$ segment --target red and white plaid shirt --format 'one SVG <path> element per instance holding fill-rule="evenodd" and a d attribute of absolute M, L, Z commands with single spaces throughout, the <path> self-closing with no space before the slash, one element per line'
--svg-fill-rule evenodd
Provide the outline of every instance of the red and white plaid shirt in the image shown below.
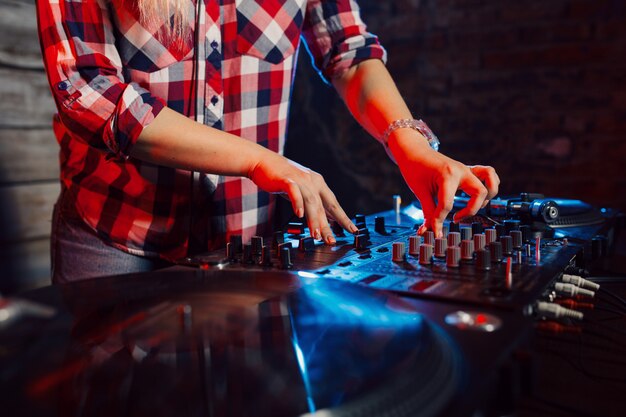
<path fill-rule="evenodd" d="M 138 14 L 133 1 L 87 0 L 37 0 L 40 41 L 51 89 L 58 108 L 53 128 L 60 145 L 61 179 L 65 198 L 71 198 L 79 215 L 105 240 L 115 246 L 134 254 L 176 259 L 186 256 L 195 242 L 202 242 L 201 251 L 223 246 L 229 234 L 242 234 L 245 241 L 253 235 L 269 235 L 274 197 L 261 191 L 249 179 L 196 173 L 159 166 L 127 157 L 141 130 L 166 106 L 200 122 L 258 143 L 276 152 L 283 152 L 291 91 L 300 36 L 304 37 L 317 67 L 325 78 L 336 77 L 358 62 L 369 59 L 385 59 L 385 52 L 374 35 L 367 33 L 354 0 L 205 0 L 188 2 L 188 17 L 193 34 L 186 43 L 165 45 L 159 40 L 162 27 L 144 27 L 138 21 Z"/>

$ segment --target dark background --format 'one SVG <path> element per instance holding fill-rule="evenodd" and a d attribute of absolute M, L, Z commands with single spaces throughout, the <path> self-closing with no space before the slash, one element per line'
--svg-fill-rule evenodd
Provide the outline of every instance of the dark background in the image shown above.
<path fill-rule="evenodd" d="M 626 3 L 621 0 L 480 1 L 471 0 L 360 0 L 362 14 L 370 32 L 377 34 L 388 52 L 388 68 L 415 117 L 424 119 L 442 140 L 441 151 L 463 163 L 493 165 L 502 180 L 501 195 L 523 192 L 539 192 L 551 197 L 578 198 L 597 205 L 626 209 Z M 370 213 L 391 208 L 391 194 L 401 194 L 405 203 L 414 199 L 394 164 L 389 161 L 382 147 L 356 124 L 333 89 L 323 83 L 311 65 L 309 56 L 302 47 L 297 74 L 289 129 L 288 156 L 323 174 L 348 214 Z"/>

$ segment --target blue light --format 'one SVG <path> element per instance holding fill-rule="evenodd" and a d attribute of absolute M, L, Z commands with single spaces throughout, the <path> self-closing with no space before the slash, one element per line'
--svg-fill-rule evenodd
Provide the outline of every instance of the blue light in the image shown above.
<path fill-rule="evenodd" d="M 299 271 L 298 270 L 297 275 L 304 278 L 319 278 L 319 276 L 313 273 L 304 271 Z"/>

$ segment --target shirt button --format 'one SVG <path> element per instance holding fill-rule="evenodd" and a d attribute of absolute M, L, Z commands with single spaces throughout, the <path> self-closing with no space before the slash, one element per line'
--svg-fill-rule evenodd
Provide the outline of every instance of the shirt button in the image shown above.
<path fill-rule="evenodd" d="M 211 99 L 211 103 L 214 105 L 216 105 L 218 103 L 219 99 L 218 97 L 214 95 Z"/>
<path fill-rule="evenodd" d="M 211 44 L 210 44 L 213 49 L 217 49 L 219 47 L 219 43 L 216 41 L 212 41 Z"/>

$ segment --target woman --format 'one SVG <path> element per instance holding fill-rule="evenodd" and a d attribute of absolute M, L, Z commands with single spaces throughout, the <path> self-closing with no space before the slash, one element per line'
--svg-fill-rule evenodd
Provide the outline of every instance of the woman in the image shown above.
<path fill-rule="evenodd" d="M 191 253 L 223 246 L 230 234 L 242 234 L 245 241 L 253 235 L 268 235 L 275 193 L 286 193 L 298 218 L 305 216 L 313 237 L 332 245 L 335 241 L 327 222 L 330 216 L 351 232 L 357 231 L 320 175 L 282 156 L 296 55 L 302 34 L 322 76 L 334 86 L 360 124 L 385 146 L 423 206 L 426 220 L 420 232 L 431 229 L 438 235 L 458 188 L 472 196 L 467 207 L 457 213 L 457 219 L 473 214 L 497 193 L 499 179 L 492 167 L 468 167 L 437 152 L 430 146 L 436 140 L 423 121 L 415 121 L 384 66 L 385 52 L 374 35 L 367 32 L 355 0 L 73 0 L 37 0 L 41 44 L 51 89 L 58 108 L 53 127 L 60 146 L 62 192 L 55 211 L 52 242 L 53 281 L 60 282 L 116 273 L 151 270 Z"/>

